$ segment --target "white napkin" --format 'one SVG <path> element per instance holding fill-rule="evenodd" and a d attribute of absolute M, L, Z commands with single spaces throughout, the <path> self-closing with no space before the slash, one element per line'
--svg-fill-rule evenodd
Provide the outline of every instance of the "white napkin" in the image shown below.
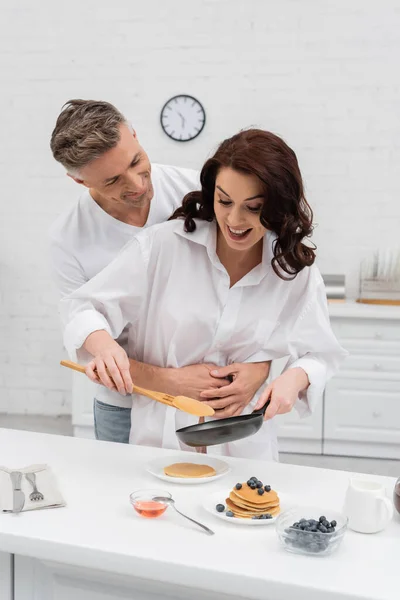
<path fill-rule="evenodd" d="M 36 477 L 36 486 L 39 492 L 43 493 L 44 499 L 33 501 L 28 498 L 33 491 L 33 487 L 23 474 L 20 488 L 25 493 L 25 503 L 22 511 L 50 508 L 55 508 L 65 506 L 65 502 L 58 488 L 56 478 L 48 465 L 42 464 L 37 464 L 21 468 L 11 469 L 0 466 L 0 512 L 10 512 L 13 508 L 13 488 L 10 476 L 10 472 L 15 471 L 19 471 L 23 473 L 35 473 Z"/>

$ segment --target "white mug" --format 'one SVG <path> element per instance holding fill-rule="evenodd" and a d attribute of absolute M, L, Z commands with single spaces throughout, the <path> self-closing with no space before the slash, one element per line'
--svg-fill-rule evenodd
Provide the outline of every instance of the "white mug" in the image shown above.
<path fill-rule="evenodd" d="M 393 517 L 393 506 L 386 494 L 385 485 L 362 477 L 354 477 L 350 479 L 346 495 L 343 512 L 349 519 L 348 526 L 355 531 L 363 533 L 375 533 L 384 529 Z"/>

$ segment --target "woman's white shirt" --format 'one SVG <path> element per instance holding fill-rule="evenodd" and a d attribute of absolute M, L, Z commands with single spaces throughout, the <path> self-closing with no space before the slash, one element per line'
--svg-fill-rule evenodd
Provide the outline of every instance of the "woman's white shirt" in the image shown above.
<path fill-rule="evenodd" d="M 128 325 L 128 337 L 125 349 L 129 357 L 161 367 L 178 367 L 205 362 L 223 366 L 236 362 L 259 362 L 290 356 L 286 369 L 301 366 L 309 377 L 310 385 L 303 397 L 299 398 L 296 406 L 301 414 L 308 414 L 321 398 L 326 382 L 337 370 L 346 353 L 339 345 L 330 327 L 325 288 L 317 266 L 303 269 L 294 280 L 286 281 L 277 276 L 271 265 L 275 235 L 267 231 L 264 241 L 262 262 L 231 288 L 229 276 L 216 255 L 216 224 L 197 220 L 194 233 L 184 232 L 183 220 L 174 220 L 146 229 L 136 236 L 103 271 L 61 302 L 61 311 L 65 326 L 64 342 L 71 358 L 85 362 L 90 356 L 81 348 L 87 336 L 95 330 L 105 329 L 116 339 Z M 176 437 L 175 430 L 198 422 L 195 417 L 140 396 L 133 395 L 130 443 L 189 450 Z M 255 436 L 212 448 L 214 454 L 277 459 L 277 447 L 273 421 L 267 421 Z M 263 385 L 245 410 L 245 414 L 251 412 L 262 390 Z"/>

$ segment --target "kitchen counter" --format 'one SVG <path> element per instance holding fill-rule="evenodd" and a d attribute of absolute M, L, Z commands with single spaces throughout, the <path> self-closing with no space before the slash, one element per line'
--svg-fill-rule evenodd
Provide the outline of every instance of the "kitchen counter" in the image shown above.
<path fill-rule="evenodd" d="M 392 305 L 366 304 L 357 302 L 354 300 L 348 300 L 342 301 L 328 300 L 329 314 L 331 318 L 367 319 L 400 320 L 400 306 Z"/>
<path fill-rule="evenodd" d="M 157 457 L 175 455 L 173 451 L 20 431 L 0 429 L 0 462 L 16 469 L 32 463 L 47 463 L 51 465 L 67 504 L 65 508 L 29 512 L 18 515 L 0 514 L 0 580 L 9 596 L 1 594 L 2 600 L 67 600 L 115 600 L 125 598 L 157 600 L 165 597 L 216 600 L 232 599 L 295 600 L 393 600 L 399 598 L 398 559 L 400 552 L 400 520 L 396 515 L 385 531 L 374 535 L 364 535 L 348 531 L 338 551 L 330 557 L 310 557 L 288 554 L 280 544 L 274 527 L 246 527 L 222 522 L 201 508 L 202 498 L 220 489 L 228 490 L 238 481 L 256 475 L 298 504 L 341 509 L 349 476 L 346 472 L 228 458 L 232 471 L 219 481 L 191 486 L 168 484 L 153 477 L 145 471 L 147 462 Z M 215 536 L 208 537 L 170 509 L 160 519 L 146 520 L 137 515 L 129 504 L 129 492 L 144 487 L 167 489 L 173 494 L 179 508 L 202 521 L 215 531 Z M 15 566 L 15 587 L 7 587 L 6 574 L 11 572 L 10 563 Z M 395 479 L 371 476 L 375 480 L 383 481 L 391 495 Z M 189 456 L 181 452 L 182 460 Z"/>

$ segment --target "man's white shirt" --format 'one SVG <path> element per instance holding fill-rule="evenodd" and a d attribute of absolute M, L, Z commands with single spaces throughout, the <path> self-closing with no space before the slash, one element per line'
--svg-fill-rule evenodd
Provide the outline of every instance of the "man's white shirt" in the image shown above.
<path fill-rule="evenodd" d="M 188 192 L 200 189 L 199 171 L 152 163 L 152 181 L 154 192 L 147 221 L 143 228 L 133 226 L 120 221 L 111 216 L 96 203 L 86 188 L 75 205 L 57 218 L 49 230 L 50 246 L 50 256 L 55 280 L 61 297 L 71 294 L 105 268 L 119 253 L 125 245 L 144 229 L 167 220 L 182 203 L 183 198 Z M 101 386 L 96 387 L 96 398 L 109 404 L 131 408 L 131 399 L 126 398 Z M 126 338 L 126 331 L 123 331 L 118 340 L 123 346 Z"/>

